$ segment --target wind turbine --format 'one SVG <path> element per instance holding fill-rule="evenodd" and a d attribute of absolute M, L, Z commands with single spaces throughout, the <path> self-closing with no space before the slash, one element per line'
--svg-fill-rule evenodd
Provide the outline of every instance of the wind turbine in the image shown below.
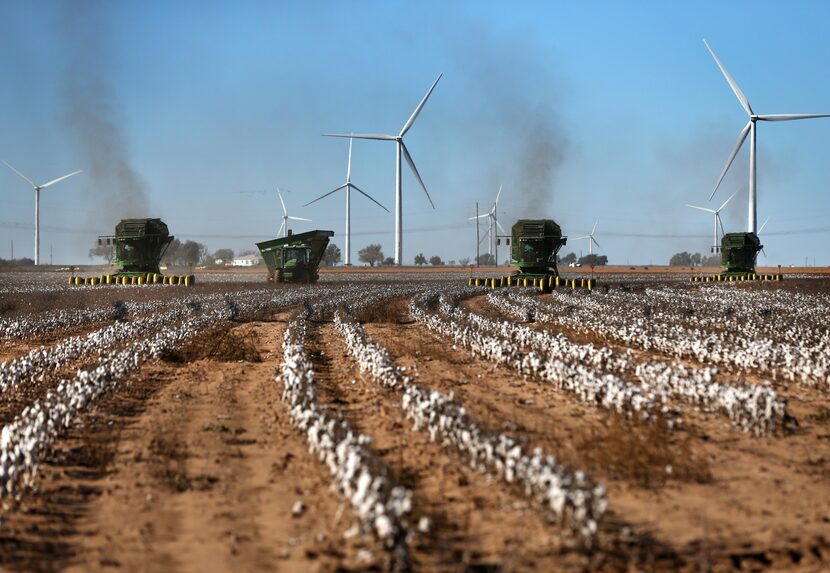
<path fill-rule="evenodd" d="M 739 191 L 736 191 L 716 210 L 704 207 L 696 206 L 689 204 L 685 204 L 687 207 L 714 214 L 715 218 L 714 224 L 713 247 L 712 252 L 716 252 L 718 245 L 718 227 L 720 227 L 721 232 L 723 235 L 724 230 L 721 219 L 719 214 Z"/>
<path fill-rule="evenodd" d="M 282 219 L 282 224 L 278 232 L 279 235 L 281 232 L 283 237 L 287 236 L 288 232 L 288 220 L 305 221 L 309 222 L 312 220 L 304 218 L 291 216 L 288 215 L 287 209 L 280 191 L 277 187 L 277 193 L 284 212 Z"/>
<path fill-rule="evenodd" d="M 761 115 L 755 114 L 744 94 L 719 60 L 704 38 L 704 43 L 744 109 L 749 117 L 749 121 L 741 131 L 736 144 L 731 153 L 710 196 L 710 200 L 714 195 L 745 140 L 750 135 L 749 191 L 748 222 L 747 232 L 756 233 L 757 227 L 756 158 L 756 145 L 757 121 L 784 121 L 817 118 L 830 117 L 830 114 L 787 114 Z"/>
<path fill-rule="evenodd" d="M 488 218 L 488 229 L 486 233 L 488 240 L 488 255 L 493 255 L 493 248 L 495 244 L 495 258 L 496 266 L 498 266 L 498 243 L 495 239 L 497 233 L 496 228 L 506 235 L 507 233 L 503 228 L 498 221 L 497 212 L 498 203 L 502 189 L 501 184 L 496 198 L 489 211 L 469 218 L 468 220 L 472 220 Z"/>
<path fill-rule="evenodd" d="M 597 220 L 590 234 L 583 236 L 574 238 L 576 239 L 574 240 L 589 239 L 589 255 L 592 255 L 592 247 L 594 243 L 600 248 L 601 248 L 600 244 L 596 240 L 594 237 L 595 230 L 598 223 L 598 220 Z"/>
<path fill-rule="evenodd" d="M 435 206 L 417 169 L 404 143 L 403 138 L 412 126 L 443 74 L 439 75 L 429 90 L 406 122 L 398 135 L 378 134 L 335 134 L 327 133 L 323 136 L 335 137 L 395 141 L 396 145 L 396 184 L 395 207 L 395 248 L 394 261 L 396 265 L 402 264 L 402 188 L 401 155 L 406 160 L 434 210 Z"/>
<path fill-rule="evenodd" d="M 342 189 L 346 189 L 346 213 L 345 236 L 345 265 L 349 267 L 350 263 L 350 192 L 352 188 L 366 197 L 382 208 L 388 213 L 388 209 L 351 182 L 350 175 L 352 152 L 352 144 L 353 140 L 349 138 L 349 152 L 347 168 L 347 177 L 346 182 L 333 190 L 315 199 L 304 205 L 307 206 L 328 196 Z"/>
<path fill-rule="evenodd" d="M 48 187 L 72 176 L 82 172 L 82 169 L 42 184 L 39 186 L 3 159 L 3 163 L 32 186 L 35 192 L 35 211 L 34 234 L 34 264 L 39 265 L 40 236 L 39 231 L 40 191 Z"/>

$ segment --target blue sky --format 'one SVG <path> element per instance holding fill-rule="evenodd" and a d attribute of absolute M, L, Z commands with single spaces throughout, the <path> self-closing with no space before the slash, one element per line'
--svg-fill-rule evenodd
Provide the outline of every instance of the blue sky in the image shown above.
<path fill-rule="evenodd" d="M 611 263 L 663 263 L 678 250 L 706 251 L 713 223 L 708 215 L 685 208 L 683 202 L 704 205 L 746 117 L 701 41 L 705 36 L 759 113 L 830 113 L 830 42 L 827 38 L 828 2 L 328 2 L 66 2 L 2 0 L 0 31 L 1 110 L 0 155 L 35 180 L 45 181 L 80 168 L 86 172 L 42 192 L 42 258 L 53 248 L 55 263 L 82 263 L 97 234 L 111 232 L 118 219 L 131 214 L 162 216 L 176 236 L 241 251 L 275 234 L 281 213 L 273 189 L 284 188 L 291 213 L 314 220 L 294 229 L 330 228 L 342 249 L 344 198 L 341 193 L 304 209 L 302 205 L 344 181 L 348 141 L 319 137 L 328 131 L 397 133 L 438 74 L 445 75 L 405 140 L 438 208 L 432 210 L 410 172 L 404 170 L 404 262 L 421 252 L 448 260 L 475 255 L 475 225 L 466 221 L 479 201 L 484 211 L 504 184 L 499 218 L 506 229 L 518 216 L 553 217 L 571 238 L 586 233 L 598 218 L 597 238 Z M 759 125 L 759 221 L 771 217 L 763 238 L 769 264 L 828 263 L 830 119 Z M 0 256 L 31 254 L 34 194 L 5 166 L 0 172 Z M 354 146 L 353 181 L 392 210 L 394 202 L 394 146 L 388 142 L 358 141 Z M 353 202 L 353 252 L 371 242 L 381 242 L 387 255 L 393 254 L 394 218 L 358 196 Z M 746 223 L 747 148 L 712 203 L 718 204 L 736 189 L 743 188 L 723 216 L 727 230 L 744 230 Z M 587 242 L 571 240 L 565 250 L 587 251 Z"/>

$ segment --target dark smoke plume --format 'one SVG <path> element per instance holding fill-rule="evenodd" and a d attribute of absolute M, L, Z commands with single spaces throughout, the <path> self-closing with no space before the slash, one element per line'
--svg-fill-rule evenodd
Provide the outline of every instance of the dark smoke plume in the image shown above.
<path fill-rule="evenodd" d="M 146 186 L 132 165 L 127 144 L 120 123 L 118 99 L 109 77 L 111 63 L 107 57 L 112 51 L 108 43 L 106 4 L 86 0 L 67 3 L 61 28 L 68 60 L 63 97 L 63 120 L 76 146 L 76 150 L 89 183 L 84 186 L 83 209 L 88 218 L 86 222 L 95 228 L 111 228 L 120 218 L 148 216 L 149 206 Z"/>
<path fill-rule="evenodd" d="M 516 34 L 508 38 L 498 37 L 483 26 L 472 26 L 463 33 L 451 37 L 450 52 L 457 60 L 456 73 L 461 73 L 466 85 L 461 88 L 475 94 L 478 105 L 471 105 L 468 113 L 476 115 L 467 119 L 471 125 L 486 126 L 482 131 L 470 130 L 479 147 L 482 141 L 492 141 L 498 158 L 491 168 L 500 172 L 489 175 L 489 181 L 502 181 L 510 195 L 511 215 L 518 217 L 552 217 L 557 173 L 566 156 L 568 141 L 558 123 L 558 117 L 554 107 L 557 97 L 556 79 L 551 76 L 549 63 L 542 61 L 543 50 L 533 39 Z"/>

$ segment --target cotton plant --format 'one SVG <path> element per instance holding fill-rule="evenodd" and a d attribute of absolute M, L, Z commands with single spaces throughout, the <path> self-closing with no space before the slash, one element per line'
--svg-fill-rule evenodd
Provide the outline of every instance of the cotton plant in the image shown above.
<path fill-rule="evenodd" d="M 369 338 L 362 327 L 344 312 L 340 311 L 335 314 L 335 324 L 351 355 L 361 370 L 384 388 L 402 393 L 401 406 L 407 418 L 413 422 L 413 430 L 425 430 L 431 440 L 455 451 L 475 469 L 488 473 L 518 488 L 565 526 L 590 544 L 597 533 L 598 525 L 607 507 L 607 495 L 604 487 L 590 480 L 584 472 L 571 470 L 552 457 L 537 449 L 530 452 L 513 438 L 504 434 L 485 430 L 471 418 L 464 407 L 453 395 L 420 386 L 394 362 L 386 349 Z"/>

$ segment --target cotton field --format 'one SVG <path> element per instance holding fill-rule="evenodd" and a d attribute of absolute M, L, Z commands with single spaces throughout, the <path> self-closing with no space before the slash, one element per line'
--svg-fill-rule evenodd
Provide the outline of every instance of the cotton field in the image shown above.
<path fill-rule="evenodd" d="M 69 286 L 58 273 L 6 273 L 0 287 L 0 570 L 38 570 L 451 571 L 664 571 L 824 570 L 830 560 L 830 281 L 805 276 L 774 283 L 692 283 L 656 275 L 605 275 L 597 289 L 476 288 L 454 273 L 352 273 L 326 274 L 317 285 L 268 285 L 245 274 L 206 274 L 190 289 L 162 286 Z"/>

